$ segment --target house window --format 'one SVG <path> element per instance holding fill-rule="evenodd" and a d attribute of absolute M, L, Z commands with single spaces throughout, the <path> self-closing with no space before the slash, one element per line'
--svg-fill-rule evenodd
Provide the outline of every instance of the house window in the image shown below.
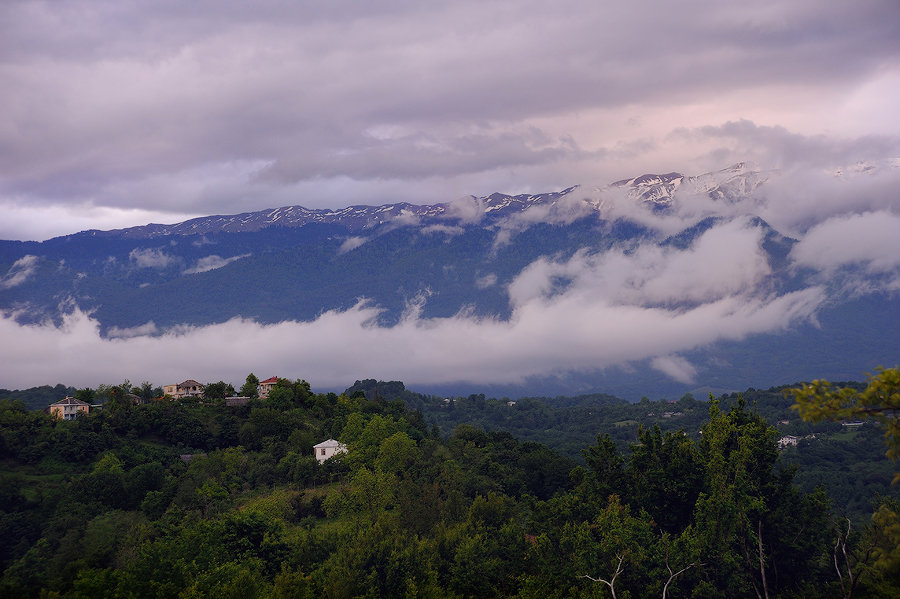
<path fill-rule="evenodd" d="M 326 450 L 327 449 L 323 448 L 321 450 L 321 455 L 326 455 Z"/>

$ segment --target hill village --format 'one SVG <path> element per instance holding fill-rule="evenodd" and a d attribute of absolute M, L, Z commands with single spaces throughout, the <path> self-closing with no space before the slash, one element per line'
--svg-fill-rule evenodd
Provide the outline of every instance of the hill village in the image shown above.
<path fill-rule="evenodd" d="M 207 386 L 193 379 L 188 379 L 180 383 L 165 385 L 161 396 L 149 400 L 134 393 L 125 394 L 125 399 L 134 405 L 141 405 L 152 402 L 165 401 L 178 401 L 190 398 L 202 400 Z M 103 409 L 103 404 L 90 404 L 76 398 L 68 396 L 48 406 L 46 410 L 52 417 L 64 420 L 73 420 L 81 413 L 88 413 L 92 410 Z M 245 395 L 229 395 L 224 397 L 224 407 L 233 407 L 244 406 L 253 399 L 265 400 L 279 382 L 279 377 L 275 376 L 258 382 L 256 398 Z M 313 453 L 320 464 L 333 456 L 347 451 L 347 446 L 331 437 L 313 446 Z M 777 441 L 778 448 L 796 447 L 802 439 L 815 439 L 815 434 L 803 435 L 782 435 Z M 852 430 L 862 425 L 862 421 L 847 421 L 842 423 L 844 427 Z M 665 418 L 681 416 L 682 412 L 665 412 L 661 415 Z M 507 406 L 515 406 L 516 401 L 508 401 Z M 451 403 L 453 399 L 445 398 L 444 403 Z M 779 421 L 779 425 L 787 425 L 788 421 Z"/>
<path fill-rule="evenodd" d="M 191 378 L 180 383 L 163 386 L 163 396 L 148 400 L 134 393 L 125 394 L 125 399 L 134 405 L 141 405 L 155 401 L 176 401 L 188 398 L 203 398 L 206 386 Z M 55 418 L 65 420 L 74 420 L 80 414 L 88 414 L 92 410 L 102 409 L 104 404 L 91 404 L 73 397 L 68 396 L 46 407 L 46 412 Z M 345 453 L 347 449 L 346 445 L 334 439 L 330 438 L 313 446 L 313 455 L 320 464 L 338 454 Z M 279 380 L 278 376 L 274 376 L 257 383 L 257 398 L 262 400 L 266 399 Z M 253 397 L 232 395 L 224 398 L 225 407 L 234 407 L 246 405 Z"/>

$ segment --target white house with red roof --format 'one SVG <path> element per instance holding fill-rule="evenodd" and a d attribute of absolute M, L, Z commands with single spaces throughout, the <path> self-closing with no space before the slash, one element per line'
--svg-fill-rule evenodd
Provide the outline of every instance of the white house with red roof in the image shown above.
<path fill-rule="evenodd" d="M 274 388 L 277 383 L 279 379 L 276 375 L 263 381 L 260 381 L 258 385 L 258 396 L 262 399 L 266 398 L 270 391 Z"/>

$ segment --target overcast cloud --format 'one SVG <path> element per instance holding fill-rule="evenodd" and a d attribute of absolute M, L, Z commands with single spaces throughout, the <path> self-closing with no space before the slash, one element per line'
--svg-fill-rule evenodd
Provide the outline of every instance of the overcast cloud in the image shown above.
<path fill-rule="evenodd" d="M 575 184 L 594 185 L 647 172 L 682 171 L 693 175 L 739 160 L 754 160 L 771 169 L 799 162 L 837 166 L 896 154 L 900 125 L 893 100 L 900 92 L 900 8 L 894 0 L 830 3 L 809 0 L 745 4 L 698 0 L 606 6 L 584 0 L 553 2 L 354 3 L 346 2 L 107 2 L 76 0 L 56 2 L 4 2 L 0 9 L 0 205 L 0 238 L 35 239 L 87 228 L 132 225 L 295 204 L 321 208 L 405 200 L 424 204 L 495 192 L 547 192 Z"/>
<path fill-rule="evenodd" d="M 508 322 L 473 318 L 422 319 L 414 310 L 394 328 L 373 325 L 378 308 L 364 303 L 345 313 L 326 313 L 314 322 L 264 326 L 243 319 L 203 328 L 161 332 L 152 323 L 102 339 L 91 316 L 76 310 L 61 330 L 51 325 L 20 327 L 7 315 L 0 318 L 2 338 L 21 340 L 3 359 L 6 385 L 45 384 L 48 363 L 67 384 L 99 384 L 117 372 L 134 380 L 233 380 L 236 371 L 311 377 L 317 385 L 342 385 L 366 375 L 420 382 L 507 382 L 533 375 L 608 367 L 650 357 L 653 367 L 682 383 L 694 380 L 698 369 L 679 354 L 715 341 L 782 329 L 813 318 L 834 287 L 827 278 L 849 262 L 862 263 L 878 280 L 871 289 L 897 289 L 900 150 L 900 5 L 895 0 L 722 2 L 717 0 L 645 1 L 610 5 L 586 0 L 425 3 L 400 0 L 374 3 L 267 0 L 252 3 L 218 0 L 139 2 L 9 0 L 0 4 L 0 239 L 44 239 L 89 228 L 105 229 L 298 204 L 317 209 L 405 201 L 421 204 L 449 202 L 462 223 L 477 222 L 483 212 L 475 195 L 552 192 L 580 183 L 579 192 L 550 211 L 526 213 L 499 231 L 498 245 L 535 222 L 567 222 L 588 210 L 582 200 L 671 234 L 709 214 L 725 219 L 685 250 L 646 248 L 597 256 L 582 252 L 563 262 L 547 257 L 527 267 L 507 290 L 514 315 Z M 667 219 L 636 208 L 605 185 L 648 172 L 706 173 L 742 161 L 754 162 L 766 175 L 765 193 L 743 203 L 714 205 L 704 194 L 684 195 Z M 748 216 L 759 215 L 781 232 L 799 239 L 790 260 L 823 273 L 822 285 L 780 295 L 767 288 L 768 267 L 760 250 L 762 232 Z M 130 257 L 137 268 L 163 268 L 176 263 L 164 248 L 146 248 Z M 0 275 L 0 284 L 10 289 L 31 275 L 38 261 L 31 256 Z M 188 273 L 217 268 L 236 258 L 212 255 L 182 267 Z M 852 246 L 835 233 L 838 229 L 858 232 L 867 242 Z M 349 252 L 366 241 L 354 236 L 341 249 Z M 484 273 L 478 285 L 496 285 L 496 275 Z"/>

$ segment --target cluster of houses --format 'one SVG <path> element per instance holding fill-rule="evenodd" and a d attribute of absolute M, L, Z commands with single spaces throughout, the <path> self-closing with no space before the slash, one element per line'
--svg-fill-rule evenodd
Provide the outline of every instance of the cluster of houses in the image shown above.
<path fill-rule="evenodd" d="M 46 410 L 52 417 L 64 420 L 74 420 L 81 413 L 89 414 L 92 405 L 73 397 L 67 397 L 52 404 Z M 180 399 L 190 397 L 202 397 L 205 386 L 191 378 L 181 383 L 163 386 L 164 394 L 174 399 Z M 334 456 L 347 451 L 346 445 L 334 439 L 330 438 L 312 447 L 317 462 L 321 463 Z M 278 377 L 271 377 L 258 383 L 258 394 L 260 398 L 266 398 L 278 381 Z M 226 406 L 237 406 L 246 404 L 250 399 L 249 397 L 234 396 L 225 399 Z M 143 403 L 142 398 L 128 394 L 135 403 Z"/>
<path fill-rule="evenodd" d="M 181 383 L 166 385 L 163 388 L 164 394 L 174 399 L 180 399 L 190 397 L 202 397 L 205 389 L 204 385 L 192 379 L 189 379 Z M 263 381 L 259 381 L 257 389 L 259 398 L 264 399 L 276 385 L 279 379 L 276 375 Z M 245 404 L 249 398 L 243 397 L 227 398 L 228 399 L 243 399 Z M 240 405 L 238 402 L 232 405 Z"/>

